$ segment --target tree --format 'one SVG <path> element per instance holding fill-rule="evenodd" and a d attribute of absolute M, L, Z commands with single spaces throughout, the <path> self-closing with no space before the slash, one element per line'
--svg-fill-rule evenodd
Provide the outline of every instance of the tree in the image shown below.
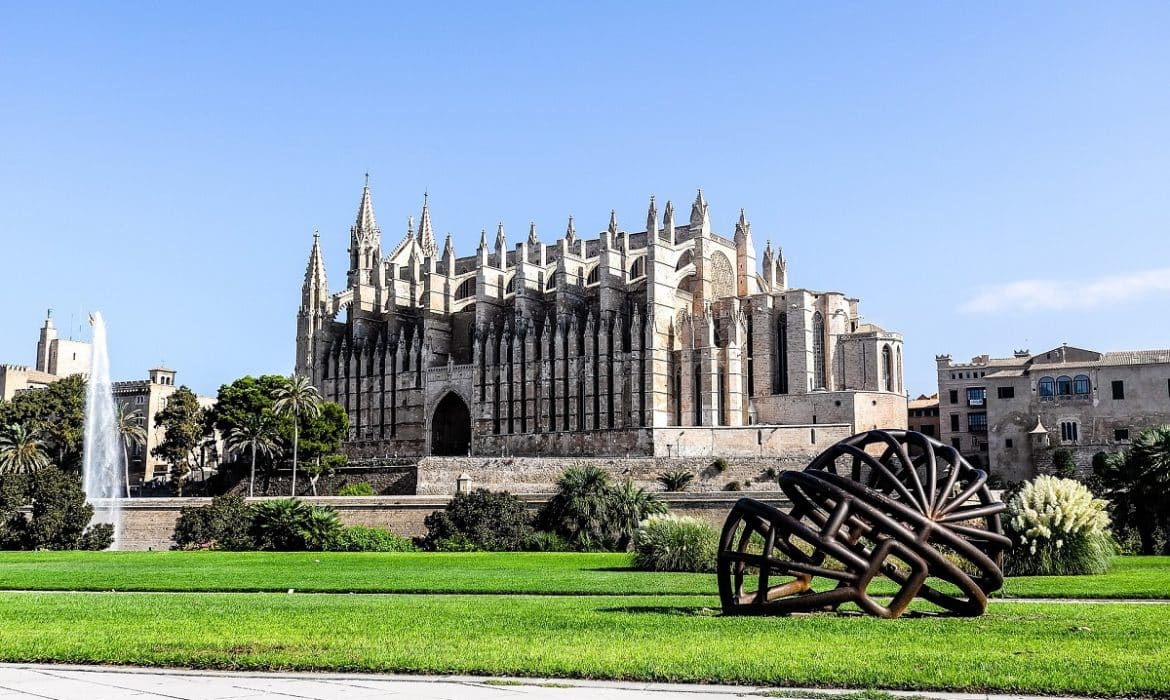
<path fill-rule="evenodd" d="M 29 430 L 37 433 L 43 442 L 45 454 L 51 456 L 53 462 L 62 468 L 79 470 L 84 439 L 84 417 L 86 386 L 84 378 L 80 375 L 73 375 L 52 383 L 42 389 L 20 393 L 0 408 L 0 426 L 19 422 Z"/>
<path fill-rule="evenodd" d="M 32 505 L 28 519 L 19 513 L 14 517 L 10 515 L 6 524 L 3 544 L 5 548 L 62 550 L 71 549 L 105 549 L 112 542 L 113 528 L 108 524 L 97 524 L 86 529 L 93 515 L 93 508 L 86 501 L 80 478 L 76 473 L 66 473 L 52 466 L 48 466 L 21 478 L 23 487 L 20 501 Z M 6 495 L 11 507 L 13 493 Z"/>
<path fill-rule="evenodd" d="M 260 452 L 270 456 L 276 449 L 276 431 L 269 415 L 261 414 L 243 416 L 241 424 L 231 429 L 227 437 L 227 444 L 229 449 L 236 450 L 248 449 L 251 453 L 251 469 L 249 485 L 249 497 L 254 497 L 254 486 L 257 456 Z"/>
<path fill-rule="evenodd" d="M 164 429 L 164 439 L 151 451 L 154 455 L 168 464 L 172 471 L 172 480 L 180 497 L 183 480 L 190 471 L 190 462 L 193 452 L 200 444 L 204 431 L 204 419 L 203 412 L 194 393 L 185 386 L 182 386 L 166 400 L 166 406 L 155 415 L 155 426 Z"/>
<path fill-rule="evenodd" d="M 557 483 L 558 491 L 546 504 L 540 516 L 541 529 L 555 532 L 571 542 L 589 548 L 604 544 L 609 534 L 608 521 L 611 514 L 610 507 L 612 491 L 608 476 L 604 470 L 592 465 L 581 465 L 565 469 Z"/>
<path fill-rule="evenodd" d="M 242 425 L 247 416 L 258 416 L 265 413 L 273 414 L 276 391 L 286 384 L 287 379 L 279 375 L 265 375 L 258 378 L 246 376 L 236 380 L 230 384 L 222 385 L 217 393 L 217 401 L 209 416 L 210 422 L 225 435 L 234 428 Z M 292 434 L 292 416 L 277 416 L 280 435 Z"/>
<path fill-rule="evenodd" d="M 145 445 L 147 437 L 146 429 L 143 423 L 143 417 L 140 411 L 134 410 L 128 410 L 123 404 L 116 404 L 115 427 L 120 437 L 123 446 L 125 490 L 126 496 L 130 497 L 130 478 L 129 474 L 130 454 L 130 447 Z"/>
<path fill-rule="evenodd" d="M 274 393 L 274 411 L 277 415 L 284 416 L 293 415 L 293 443 L 291 496 L 296 497 L 296 486 L 300 417 L 313 418 L 320 414 L 321 396 L 306 376 L 292 375 Z"/>
<path fill-rule="evenodd" d="M 1102 484 L 1111 504 L 1111 512 L 1117 528 L 1132 528 L 1137 531 L 1142 554 L 1154 554 L 1157 548 L 1156 543 L 1161 534 L 1163 554 L 1170 554 L 1170 425 L 1142 431 L 1133 442 L 1131 449 L 1094 459 L 1094 471 Z"/>
<path fill-rule="evenodd" d="M 30 473 L 48 465 L 48 460 L 44 452 L 44 444 L 35 431 L 28 429 L 23 423 L 13 423 L 4 427 L 0 434 L 0 473 Z"/>

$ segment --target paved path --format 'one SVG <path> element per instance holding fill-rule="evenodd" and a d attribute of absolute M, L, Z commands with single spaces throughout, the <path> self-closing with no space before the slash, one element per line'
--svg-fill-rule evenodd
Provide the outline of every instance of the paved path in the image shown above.
<path fill-rule="evenodd" d="M 402 676 L 371 674 L 221 672 L 143 668 L 23 664 L 0 664 L 0 700 L 32 699 L 69 700 L 160 700 L 365 700 L 377 698 L 417 698 L 429 700 L 634 700 L 641 697 L 653 700 L 728 700 L 739 697 L 760 697 L 766 692 L 772 697 L 784 697 L 783 690 L 756 687 L 665 684 L 573 680 L 513 679 L 455 676 Z M 892 693 L 898 695 L 950 700 L 1033 700 L 1027 696 L 933 693 Z M 793 690 L 791 697 L 822 697 L 828 700 L 846 691 L 821 691 Z"/>

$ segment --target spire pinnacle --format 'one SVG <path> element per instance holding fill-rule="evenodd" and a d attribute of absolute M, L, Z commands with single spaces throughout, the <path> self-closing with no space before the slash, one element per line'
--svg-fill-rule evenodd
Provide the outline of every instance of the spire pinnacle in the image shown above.
<path fill-rule="evenodd" d="M 705 200 L 701 189 L 699 189 L 691 211 L 690 223 L 692 227 L 700 227 L 709 229 L 710 223 L 708 206 Z"/>
<path fill-rule="evenodd" d="M 616 216 L 616 210 L 611 209 L 611 214 L 608 226 L 608 231 L 611 236 L 615 236 L 618 231 Z"/>
<path fill-rule="evenodd" d="M 436 250 L 436 243 L 432 227 L 428 203 L 428 193 L 424 191 L 424 201 L 422 211 L 420 218 L 420 225 L 418 233 L 418 242 L 422 249 L 425 256 L 434 257 Z"/>
<path fill-rule="evenodd" d="M 654 195 L 651 195 L 649 205 L 647 217 L 647 227 L 646 229 L 648 237 L 657 234 L 657 208 Z"/>
<path fill-rule="evenodd" d="M 355 230 L 362 232 L 371 232 L 377 229 L 376 220 L 374 214 L 367 173 L 366 176 L 366 181 L 360 201 L 355 223 Z"/>
<path fill-rule="evenodd" d="M 479 249 L 486 249 L 487 245 L 486 238 L 486 229 L 481 228 L 481 235 L 479 243 Z"/>
<path fill-rule="evenodd" d="M 540 242 L 537 233 L 535 222 L 530 222 L 530 228 L 528 238 L 528 245 L 534 247 L 539 246 Z"/>
<path fill-rule="evenodd" d="M 498 222 L 497 232 L 496 241 L 495 241 L 497 248 L 506 248 L 506 239 L 504 226 L 502 222 Z"/>
<path fill-rule="evenodd" d="M 320 238 L 319 232 L 315 230 L 313 236 L 313 241 L 306 269 L 303 292 L 306 297 L 305 301 L 311 301 L 308 295 L 327 295 L 328 288 L 327 279 L 319 242 Z"/>
<path fill-rule="evenodd" d="M 575 239 L 575 234 L 574 219 L 572 215 L 570 215 L 568 221 L 565 237 L 570 244 L 574 243 Z"/>

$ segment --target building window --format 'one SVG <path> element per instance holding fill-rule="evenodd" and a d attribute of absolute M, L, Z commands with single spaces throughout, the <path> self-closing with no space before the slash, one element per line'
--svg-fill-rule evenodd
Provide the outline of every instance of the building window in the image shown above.
<path fill-rule="evenodd" d="M 822 314 L 818 311 L 814 314 L 812 328 L 813 337 L 814 383 L 813 389 L 822 389 L 827 388 L 825 344 L 824 340 L 825 328 Z"/>
<path fill-rule="evenodd" d="M 1004 387 L 997 387 L 997 399 L 1014 399 L 1014 387 L 1010 386 Z"/>
<path fill-rule="evenodd" d="M 934 436 L 935 432 L 933 424 L 927 424 L 920 426 L 920 432 L 928 436 Z"/>
<path fill-rule="evenodd" d="M 1078 433 L 1078 424 L 1074 421 L 1064 421 L 1060 423 L 1061 437 L 1062 442 L 1071 443 L 1077 442 L 1079 436 Z"/>
<path fill-rule="evenodd" d="M 893 377 L 893 361 L 891 351 L 889 345 L 884 345 L 882 349 L 882 357 L 884 390 L 888 392 L 893 390 L 894 386 Z"/>
<path fill-rule="evenodd" d="M 1111 382 L 1112 392 L 1112 398 L 1115 400 L 1124 400 L 1125 396 L 1124 391 L 1124 380 L 1115 380 Z"/>
<path fill-rule="evenodd" d="M 1005 447 L 1008 448 L 1012 448 L 1013 446 L 1013 439 L 1009 438 L 1005 439 Z"/>
<path fill-rule="evenodd" d="M 1056 392 L 1057 396 L 1062 397 L 1070 396 L 1072 393 L 1072 379 L 1064 374 L 1056 379 Z"/>
<path fill-rule="evenodd" d="M 966 389 L 967 397 L 967 406 L 982 406 L 985 404 L 986 394 L 986 389 L 983 387 L 975 387 Z"/>
<path fill-rule="evenodd" d="M 140 404 L 144 403 L 144 397 L 140 395 L 135 397 L 135 404 Z"/>
<path fill-rule="evenodd" d="M 1050 377 L 1042 377 L 1039 381 L 1038 388 L 1039 396 L 1042 401 L 1047 400 L 1052 400 L 1055 394 L 1055 381 Z"/>
<path fill-rule="evenodd" d="M 1114 441 L 1129 441 L 1129 429 L 1114 429 Z"/>
<path fill-rule="evenodd" d="M 949 390 L 949 402 L 952 404 L 958 404 L 958 390 Z"/>
<path fill-rule="evenodd" d="M 961 438 L 956 437 L 951 439 L 951 444 L 954 449 L 959 450 L 961 449 Z"/>
<path fill-rule="evenodd" d="M 1087 396 L 1090 392 L 1090 381 L 1088 375 L 1078 375 L 1074 378 L 1073 387 L 1074 394 L 1078 396 Z"/>
<path fill-rule="evenodd" d="M 951 428 L 951 432 L 957 432 L 959 429 L 959 414 L 951 414 L 950 418 Z"/>
<path fill-rule="evenodd" d="M 972 413 L 968 415 L 968 432 L 975 433 L 983 433 L 987 432 L 987 415 L 984 413 Z"/>

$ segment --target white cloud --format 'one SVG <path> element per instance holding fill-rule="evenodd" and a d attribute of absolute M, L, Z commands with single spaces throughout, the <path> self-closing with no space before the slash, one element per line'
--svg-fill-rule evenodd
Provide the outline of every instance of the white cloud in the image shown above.
<path fill-rule="evenodd" d="M 1087 310 L 1135 300 L 1146 295 L 1160 296 L 1170 293 L 1170 268 L 1161 268 L 1124 274 L 1105 276 L 1092 279 L 1060 280 L 1024 280 L 983 287 L 976 296 L 959 306 L 961 311 L 971 313 L 995 313 L 1007 311 L 1031 312 L 1036 311 Z"/>

